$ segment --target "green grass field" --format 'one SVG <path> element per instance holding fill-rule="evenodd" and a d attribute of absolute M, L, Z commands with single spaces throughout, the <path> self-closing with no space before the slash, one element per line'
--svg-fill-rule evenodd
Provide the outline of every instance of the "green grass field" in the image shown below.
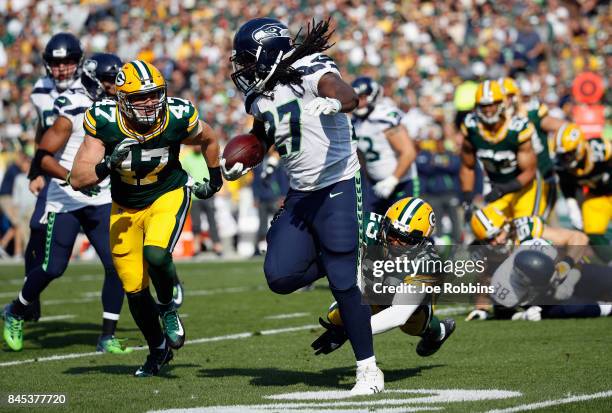
<path fill-rule="evenodd" d="M 462 314 L 457 315 L 458 325 L 454 335 L 437 354 L 429 358 L 419 358 L 415 352 L 417 339 L 394 331 L 375 337 L 375 346 L 378 362 L 385 374 L 387 392 L 370 398 L 341 398 L 342 394 L 329 392 L 349 389 L 354 380 L 354 362 L 349 344 L 329 356 L 313 356 L 309 345 L 322 331 L 314 325 L 333 299 L 323 282 L 314 291 L 283 296 L 272 294 L 266 286 L 259 261 L 238 263 L 219 262 L 177 265 L 187 292 L 182 309 L 188 342 L 161 376 L 148 379 L 137 379 L 131 376 L 147 355 L 143 349 L 124 356 L 94 354 L 102 310 L 99 298 L 102 278 L 100 265 L 72 265 L 64 276 L 52 284 L 43 295 L 43 316 L 52 318 L 26 325 L 24 351 L 12 353 L 4 345 L 0 354 L 0 411 L 24 411 L 25 407 L 11 407 L 6 404 L 7 394 L 66 394 L 68 401 L 65 407 L 54 406 L 53 411 L 142 411 L 201 407 L 203 411 L 384 411 L 388 412 L 421 411 L 470 412 L 531 410 L 563 412 L 612 411 L 612 318 L 532 322 L 493 321 L 465 323 Z M 22 267 L 0 265 L 0 303 L 8 302 L 21 287 Z M 136 329 L 125 302 L 117 336 L 128 339 L 129 346 L 142 346 L 144 341 Z"/>

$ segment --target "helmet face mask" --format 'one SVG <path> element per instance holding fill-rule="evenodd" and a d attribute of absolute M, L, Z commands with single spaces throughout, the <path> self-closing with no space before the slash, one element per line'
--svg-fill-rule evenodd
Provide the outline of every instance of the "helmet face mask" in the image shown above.
<path fill-rule="evenodd" d="M 477 114 L 480 120 L 484 123 L 488 125 L 493 125 L 499 122 L 504 114 L 505 106 L 503 102 L 491 103 L 493 104 L 484 105 L 482 104 L 477 106 Z"/>
<path fill-rule="evenodd" d="M 380 87 L 377 82 L 370 78 L 365 76 L 361 76 L 354 80 L 351 85 L 358 96 L 360 101 L 357 108 L 353 112 L 357 117 L 364 118 L 368 116 L 372 111 L 377 103 L 381 94 L 380 91 Z"/>
<path fill-rule="evenodd" d="M 116 94 L 115 87 L 115 79 L 122 65 L 120 58 L 115 55 L 103 53 L 94 54 L 90 59 L 85 60 L 83 67 L 83 72 L 81 78 L 82 83 L 92 100 L 97 100 L 103 97 L 112 97 Z"/>
<path fill-rule="evenodd" d="M 555 161 L 560 168 L 567 169 L 576 169 L 585 158 L 586 148 L 585 138 L 583 133 L 577 125 L 570 123 L 562 126 L 557 133 L 556 139 L 556 154 Z"/>
<path fill-rule="evenodd" d="M 141 127 L 151 128 L 157 121 L 164 116 L 165 112 L 166 98 L 166 87 L 161 88 L 157 88 L 147 91 L 133 93 L 126 95 L 120 97 L 120 106 L 124 115 Z"/>

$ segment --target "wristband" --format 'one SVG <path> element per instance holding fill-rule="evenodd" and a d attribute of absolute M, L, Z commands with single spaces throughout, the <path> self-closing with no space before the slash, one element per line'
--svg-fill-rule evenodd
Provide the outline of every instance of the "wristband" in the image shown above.
<path fill-rule="evenodd" d="M 211 186 L 215 188 L 221 188 L 221 187 L 223 183 L 221 171 L 220 167 L 213 167 L 209 168 L 209 177 Z"/>

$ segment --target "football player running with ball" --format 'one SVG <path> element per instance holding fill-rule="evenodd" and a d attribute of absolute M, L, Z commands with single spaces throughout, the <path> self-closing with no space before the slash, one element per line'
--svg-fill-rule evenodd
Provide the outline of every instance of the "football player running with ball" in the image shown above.
<path fill-rule="evenodd" d="M 331 58 L 321 53 L 329 48 L 329 20 L 309 27 L 304 39 L 299 44 L 293 41 L 286 25 L 272 18 L 256 18 L 245 23 L 234 36 L 232 58 L 234 69 L 232 80 L 246 97 L 245 110 L 256 118 L 252 132 L 269 147 L 275 145 L 290 179 L 290 188 L 284 203 L 284 208 L 277 216 L 267 234 L 268 251 L 265 258 L 264 271 L 270 290 L 280 294 L 289 294 L 326 275 L 332 292 L 344 317 L 343 321 L 357 361 L 357 381 L 350 393 L 354 395 L 370 395 L 384 390 L 384 376 L 376 364 L 373 348 L 369 306 L 361 305 L 361 293 L 358 285 L 359 263 L 359 239 L 361 212 L 361 179 L 349 112 L 357 106 L 358 98 L 351 86 L 342 80 L 338 68 Z M 236 163 L 228 171 L 222 158 L 221 163 L 226 180 L 236 180 L 248 170 L 242 163 Z"/>
<path fill-rule="evenodd" d="M 196 108 L 187 100 L 166 96 L 166 82 L 159 70 L 148 62 L 133 60 L 122 67 L 115 80 L 118 101 L 104 100 L 95 103 L 85 114 L 84 126 L 87 134 L 74 163 L 70 183 L 76 190 L 92 186 L 110 175 L 112 203 L 110 222 L 110 241 L 113 260 L 127 296 L 130 312 L 148 344 L 150 353 L 145 363 L 134 373 L 138 377 L 153 376 L 174 357 L 171 348 L 178 349 L 184 345 L 185 331 L 173 301 L 173 284 L 177 273 L 171 256 L 188 214 L 192 189 L 197 198 L 209 198 L 222 187 L 222 178 L 218 163 L 219 151 L 216 134 L 207 124 L 200 120 Z M 193 184 L 179 162 L 180 144 L 201 145 L 210 173 L 210 180 Z M 149 279 L 154 283 L 159 305 L 155 303 L 149 289 Z"/>

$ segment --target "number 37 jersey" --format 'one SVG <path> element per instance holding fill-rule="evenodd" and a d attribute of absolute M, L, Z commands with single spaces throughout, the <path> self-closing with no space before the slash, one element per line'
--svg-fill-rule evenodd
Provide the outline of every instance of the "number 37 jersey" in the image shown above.
<path fill-rule="evenodd" d="M 273 140 L 290 180 L 290 187 L 295 190 L 306 191 L 314 191 L 353 177 L 359 168 L 356 152 L 357 145 L 349 116 L 345 112 L 328 115 L 313 116 L 305 112 L 304 107 L 318 96 L 318 82 L 325 73 L 333 73 L 339 76 L 339 71 L 331 58 L 318 52 L 297 60 L 292 66 L 302 74 L 302 86 L 277 85 L 273 91 L 273 97 L 257 96 L 247 110 L 257 119 L 264 122 L 267 135 Z"/>
<path fill-rule="evenodd" d="M 84 127 L 88 134 L 99 139 L 104 143 L 106 155 L 110 155 L 117 144 L 127 138 L 137 139 L 140 143 L 130 147 L 130 153 L 121 165 L 121 170 L 111 172 L 111 195 L 114 202 L 126 208 L 143 208 L 151 204 L 163 194 L 187 184 L 188 174 L 183 170 L 179 161 L 180 144 L 198 125 L 199 116 L 196 108 L 187 100 L 168 97 L 166 111 L 159 124 L 143 135 L 129 129 L 119 109 L 116 101 L 104 100 L 96 102 L 86 113 Z"/>

